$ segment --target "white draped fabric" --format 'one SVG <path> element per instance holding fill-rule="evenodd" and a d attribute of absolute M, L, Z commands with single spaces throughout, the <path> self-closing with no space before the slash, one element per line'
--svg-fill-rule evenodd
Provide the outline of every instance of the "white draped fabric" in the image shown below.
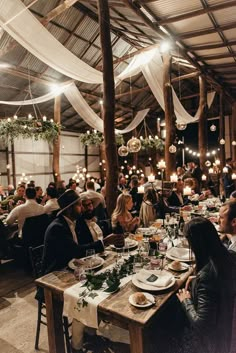
<path fill-rule="evenodd" d="M 104 125 L 103 121 L 91 108 L 87 103 L 79 91 L 75 84 L 71 84 L 68 88 L 64 93 L 68 100 L 71 104 L 75 110 L 83 119 L 86 123 L 94 129 L 99 131 L 103 133 L 104 131 Z M 115 129 L 115 133 L 125 134 L 135 129 L 142 121 L 147 114 L 150 109 L 145 109 L 138 112 L 135 117 L 129 125 L 123 130 Z"/>
<path fill-rule="evenodd" d="M 30 105 L 37 104 L 49 101 L 49 100 L 53 99 L 65 91 L 71 84 L 72 83 L 70 83 L 62 86 L 53 90 L 50 92 L 44 95 L 39 97 L 26 100 L 22 101 L 0 101 L 0 104 L 11 105 L 22 106 L 26 105 Z"/>
<path fill-rule="evenodd" d="M 5 30 L 27 50 L 46 64 L 65 75 L 76 80 L 93 84 L 103 82 L 102 77 L 102 73 L 86 64 L 67 49 L 47 31 L 47 30 L 31 13 L 20 0 L 0 0 L 0 26 Z M 125 70 L 115 78 L 116 84 L 127 78 L 142 72 L 155 97 L 164 111 L 163 84 L 163 65 L 159 51 L 156 47 L 148 52 L 146 52 L 135 56 Z M 97 121 L 98 117 L 84 100 L 75 85 L 70 87 L 69 91 L 66 89 L 66 94 L 71 103 L 80 116 L 87 121 L 89 125 L 100 131 L 103 131 L 103 121 Z M 199 120 L 199 109 L 193 118 L 182 105 L 172 86 L 174 107 L 177 123 L 182 123 L 187 124 Z M 54 98 L 49 94 L 30 102 L 26 104 L 35 104 Z M 10 103 L 16 105 L 25 105 L 24 101 L 18 102 Z M 211 91 L 211 96 L 209 100 L 213 101 L 214 97 Z M 76 101 L 77 98 L 80 102 L 80 107 Z M 5 102 L 1 104 L 9 104 Z M 84 106 L 82 111 L 81 106 Z"/>
<path fill-rule="evenodd" d="M 0 6 L 1 10 L 0 15 L 0 26 L 10 34 L 15 40 L 36 57 L 49 66 L 61 73 L 76 80 L 88 83 L 103 83 L 102 73 L 99 71 L 93 68 L 78 58 L 61 44 L 54 36 L 50 34 L 46 28 L 31 13 L 20 0 L 0 0 Z"/>

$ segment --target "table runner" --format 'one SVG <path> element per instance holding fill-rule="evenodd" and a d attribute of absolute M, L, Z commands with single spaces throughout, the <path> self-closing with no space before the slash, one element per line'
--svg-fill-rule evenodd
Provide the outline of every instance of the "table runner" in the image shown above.
<path fill-rule="evenodd" d="M 85 325 L 94 328 L 98 328 L 98 323 L 97 306 L 105 299 L 112 294 L 101 290 L 88 290 L 86 286 L 83 286 L 83 283 L 78 283 L 64 290 L 64 301 L 63 316 L 70 317 L 79 321 Z M 121 283 L 119 287 L 123 286 L 131 280 L 132 275 L 128 275 L 130 276 L 125 277 L 120 280 Z M 99 273 L 104 272 L 115 266 L 113 264 L 98 272 Z M 83 306 L 83 302 L 84 298 L 86 301 L 88 306 Z"/>

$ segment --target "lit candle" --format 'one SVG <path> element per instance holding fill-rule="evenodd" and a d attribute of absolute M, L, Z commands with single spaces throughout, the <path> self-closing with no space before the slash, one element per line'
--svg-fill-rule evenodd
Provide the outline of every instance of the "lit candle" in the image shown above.
<path fill-rule="evenodd" d="M 138 192 L 139 194 L 143 194 L 144 192 L 144 186 L 139 186 L 138 188 Z"/>
<path fill-rule="evenodd" d="M 185 186 L 187 187 L 184 187 L 183 191 L 183 195 L 188 196 L 192 195 L 192 191 L 190 187 L 189 186 Z"/>
<path fill-rule="evenodd" d="M 46 122 L 47 121 L 47 117 L 45 116 L 43 116 L 43 121 Z"/>
<path fill-rule="evenodd" d="M 173 182 L 177 182 L 178 181 L 178 177 L 174 172 L 170 177 L 170 181 Z"/>
<path fill-rule="evenodd" d="M 236 178 L 236 173 L 232 173 L 232 180 L 235 180 Z"/>
<path fill-rule="evenodd" d="M 165 169 L 166 168 L 166 164 L 164 160 L 162 160 L 158 162 L 158 168 L 161 169 Z"/>
<path fill-rule="evenodd" d="M 203 174 L 201 179 L 203 180 L 201 181 L 206 181 L 207 178 L 206 175 Z"/>
<path fill-rule="evenodd" d="M 213 168 L 209 168 L 209 174 L 213 174 L 214 172 Z"/>
<path fill-rule="evenodd" d="M 148 182 L 154 182 L 155 181 L 155 177 L 152 173 L 149 177 L 148 175 Z"/>
<path fill-rule="evenodd" d="M 223 168 L 223 173 L 228 173 L 228 168 L 226 167 Z"/>

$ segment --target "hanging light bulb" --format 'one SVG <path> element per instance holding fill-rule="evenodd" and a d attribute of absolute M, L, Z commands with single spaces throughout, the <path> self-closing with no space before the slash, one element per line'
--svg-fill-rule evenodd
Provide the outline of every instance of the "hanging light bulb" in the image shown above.
<path fill-rule="evenodd" d="M 210 131 L 214 132 L 215 130 L 216 132 L 216 127 L 213 123 L 210 127 Z"/>
<path fill-rule="evenodd" d="M 232 141 L 232 145 L 235 146 L 236 146 L 236 141 Z"/>
<path fill-rule="evenodd" d="M 176 150 L 176 148 L 177 147 L 172 144 L 169 148 L 169 152 L 172 153 L 176 153 L 177 148 Z"/>
<path fill-rule="evenodd" d="M 141 148 L 141 144 L 140 140 L 135 137 L 132 137 L 127 143 L 127 147 L 129 152 L 134 153 L 139 152 Z"/>
<path fill-rule="evenodd" d="M 128 155 L 128 148 L 125 146 L 123 145 L 118 148 L 118 152 L 119 156 L 123 157 Z"/>
<path fill-rule="evenodd" d="M 223 138 L 218 142 L 222 145 L 226 144 L 225 143 L 225 140 Z"/>
<path fill-rule="evenodd" d="M 208 159 L 205 163 L 206 167 L 210 167 L 211 165 L 211 163 Z"/>
<path fill-rule="evenodd" d="M 181 131 L 185 130 L 187 128 L 187 124 L 179 123 L 177 123 L 176 126 L 177 129 Z"/>

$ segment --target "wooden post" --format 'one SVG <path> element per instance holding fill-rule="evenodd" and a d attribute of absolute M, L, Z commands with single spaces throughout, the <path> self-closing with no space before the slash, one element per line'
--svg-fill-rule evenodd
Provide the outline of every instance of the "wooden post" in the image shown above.
<path fill-rule="evenodd" d="M 106 160 L 105 147 L 105 145 L 104 140 L 100 145 L 100 150 L 99 148 L 100 156 L 100 169 L 101 179 L 103 180 L 105 175 L 107 174 L 104 171 L 104 164 L 101 162 L 104 160 Z"/>
<path fill-rule="evenodd" d="M 225 139 L 225 127 L 224 110 L 224 106 L 223 93 L 221 90 L 219 97 L 219 142 L 221 139 Z M 220 154 L 221 170 L 225 165 L 225 144 L 221 145 L 220 143 Z"/>
<path fill-rule="evenodd" d="M 199 106 L 200 108 L 200 113 L 198 129 L 199 150 L 200 156 L 199 158 L 200 162 L 200 167 L 204 173 L 207 173 L 207 168 L 205 165 L 207 149 L 207 98 L 206 83 L 205 79 L 201 76 L 199 76 L 199 80 L 200 100 Z"/>
<path fill-rule="evenodd" d="M 176 167 L 176 153 L 169 153 L 169 147 L 175 143 L 176 133 L 176 129 L 175 125 L 176 121 L 174 113 L 171 84 L 170 81 L 171 63 L 172 57 L 168 54 L 164 54 L 163 57 L 164 66 L 163 79 L 163 88 L 165 108 L 165 119 L 166 129 L 165 150 L 166 172 L 165 178 L 168 180 L 170 179 L 170 175 L 175 171 Z"/>
<path fill-rule="evenodd" d="M 235 162 L 236 158 L 236 146 L 234 146 L 232 145 L 232 141 L 236 141 L 236 103 L 234 102 L 232 106 L 232 111 L 231 126 L 231 140 L 232 154 L 232 158 Z"/>
<path fill-rule="evenodd" d="M 15 188 L 17 187 L 16 182 L 16 174 L 15 159 L 15 155 L 14 144 L 12 141 L 11 146 L 11 151 L 12 167 L 12 172 L 13 180 L 13 184 Z"/>
<path fill-rule="evenodd" d="M 110 30 L 110 21 L 108 0 L 97 0 L 98 8 L 101 46 L 103 63 L 103 109 L 104 131 L 104 136 L 106 160 L 106 200 L 108 213 L 110 216 L 116 206 L 118 175 L 118 169 L 117 148 L 115 140 L 114 122 L 115 98 L 113 64 Z"/>
<path fill-rule="evenodd" d="M 6 164 L 8 165 L 10 164 L 9 159 L 9 150 L 7 145 L 6 150 Z M 10 168 L 7 168 L 7 182 L 9 186 L 10 183 Z"/>
<path fill-rule="evenodd" d="M 58 137 L 53 143 L 53 173 L 54 181 L 57 182 L 61 180 L 60 169 L 60 136 L 58 136 Z M 61 96 L 57 96 L 56 98 L 55 96 L 54 107 L 54 122 L 60 124 L 61 122 Z"/>

